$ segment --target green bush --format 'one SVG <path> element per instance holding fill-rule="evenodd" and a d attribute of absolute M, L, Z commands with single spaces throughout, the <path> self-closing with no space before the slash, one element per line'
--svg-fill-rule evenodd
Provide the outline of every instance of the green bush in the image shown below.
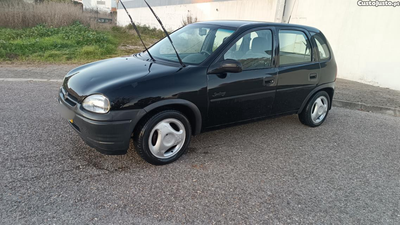
<path fill-rule="evenodd" d="M 14 29 L 0 28 L 0 60 L 11 60 L 16 59 L 54 61 L 61 61 L 70 60 L 74 58 L 84 57 L 84 59 L 98 59 L 116 53 L 118 42 L 111 36 L 109 32 L 103 31 L 94 31 L 79 23 L 75 23 L 74 25 L 66 27 L 54 28 L 41 25 L 32 28 L 20 29 Z"/>
<path fill-rule="evenodd" d="M 85 62 L 112 57 L 120 55 L 128 55 L 134 53 L 132 49 L 144 49 L 135 32 L 131 29 L 116 26 L 109 29 L 101 30 L 94 30 L 78 22 L 76 22 L 69 26 L 59 27 L 53 27 L 41 24 L 30 28 L 17 29 L 5 28 L 0 28 L 0 61 L 34 61 L 57 62 Z M 138 29 L 142 32 L 142 36 L 147 46 L 151 45 L 156 41 L 164 36 L 162 31 L 146 27 L 138 26 Z"/>

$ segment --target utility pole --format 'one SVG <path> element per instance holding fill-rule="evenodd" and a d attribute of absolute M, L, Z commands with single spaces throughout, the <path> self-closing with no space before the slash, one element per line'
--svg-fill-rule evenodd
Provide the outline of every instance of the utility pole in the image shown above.
<path fill-rule="evenodd" d="M 295 4 L 297 0 L 278 0 L 277 3 L 277 8 L 275 16 L 275 22 L 282 23 L 289 23 L 294 9 Z"/>
<path fill-rule="evenodd" d="M 280 23 L 284 22 L 282 21 L 283 19 L 285 10 L 286 0 L 277 0 L 277 5 L 276 9 L 275 18 L 274 22 Z"/>

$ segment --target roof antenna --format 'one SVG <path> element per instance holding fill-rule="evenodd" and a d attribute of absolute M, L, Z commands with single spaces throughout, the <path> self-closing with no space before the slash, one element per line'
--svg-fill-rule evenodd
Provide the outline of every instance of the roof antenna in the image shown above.
<path fill-rule="evenodd" d="M 143 1 L 147 4 L 147 5 L 157 20 L 161 26 L 164 32 L 168 38 L 176 54 L 180 64 L 183 66 L 181 67 L 185 67 L 185 65 L 179 55 L 174 45 L 172 40 L 169 35 L 162 23 L 160 19 L 155 13 L 151 7 L 146 0 Z"/>
<path fill-rule="evenodd" d="M 138 35 L 139 38 L 144 47 L 151 59 L 151 60 L 155 62 L 155 60 L 147 48 L 142 38 L 141 37 L 141 36 L 137 27 L 133 21 L 132 18 L 126 8 L 123 2 L 121 1 L 123 0 L 118 1 L 121 2 L 122 5 L 130 19 L 132 25 Z"/>

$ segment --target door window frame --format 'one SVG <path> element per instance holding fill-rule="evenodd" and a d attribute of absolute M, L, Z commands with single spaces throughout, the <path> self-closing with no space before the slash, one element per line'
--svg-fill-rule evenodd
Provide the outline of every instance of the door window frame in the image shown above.
<path fill-rule="evenodd" d="M 242 71 L 264 70 L 267 69 L 276 68 L 277 64 L 276 65 L 277 49 L 278 44 L 277 41 L 276 32 L 276 28 L 271 26 L 267 26 L 265 27 L 259 27 L 251 29 L 246 30 L 241 33 L 234 39 L 230 41 L 229 45 L 225 46 L 225 47 L 218 57 L 210 64 L 210 66 L 218 62 L 223 60 L 224 58 L 225 53 L 230 50 L 231 47 L 236 44 L 237 40 L 238 41 L 246 35 L 250 33 L 262 30 L 267 30 L 271 31 L 272 43 L 271 65 L 270 67 L 263 68 L 247 69 Z"/>

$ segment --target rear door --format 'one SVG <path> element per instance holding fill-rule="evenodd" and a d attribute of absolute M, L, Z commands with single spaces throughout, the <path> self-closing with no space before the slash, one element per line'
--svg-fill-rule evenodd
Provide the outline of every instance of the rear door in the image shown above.
<path fill-rule="evenodd" d="M 208 123 L 209 126 L 215 126 L 253 119 L 263 117 L 270 115 L 275 95 L 277 76 L 277 70 L 273 64 L 274 49 L 273 30 L 268 28 L 262 28 L 250 31 L 245 33 L 240 37 L 233 41 L 232 43 L 218 60 L 234 59 L 242 63 L 243 67 L 243 71 L 239 73 L 230 73 L 218 75 L 212 74 L 207 75 L 208 81 L 208 98 L 209 102 Z"/>
<path fill-rule="evenodd" d="M 318 83 L 320 66 L 313 54 L 314 45 L 310 40 L 310 35 L 306 30 L 294 28 L 280 28 L 278 32 L 279 42 L 278 73 L 278 79 L 277 90 L 273 110 L 274 115 L 286 113 L 297 112 L 308 94 L 315 88 Z"/>

